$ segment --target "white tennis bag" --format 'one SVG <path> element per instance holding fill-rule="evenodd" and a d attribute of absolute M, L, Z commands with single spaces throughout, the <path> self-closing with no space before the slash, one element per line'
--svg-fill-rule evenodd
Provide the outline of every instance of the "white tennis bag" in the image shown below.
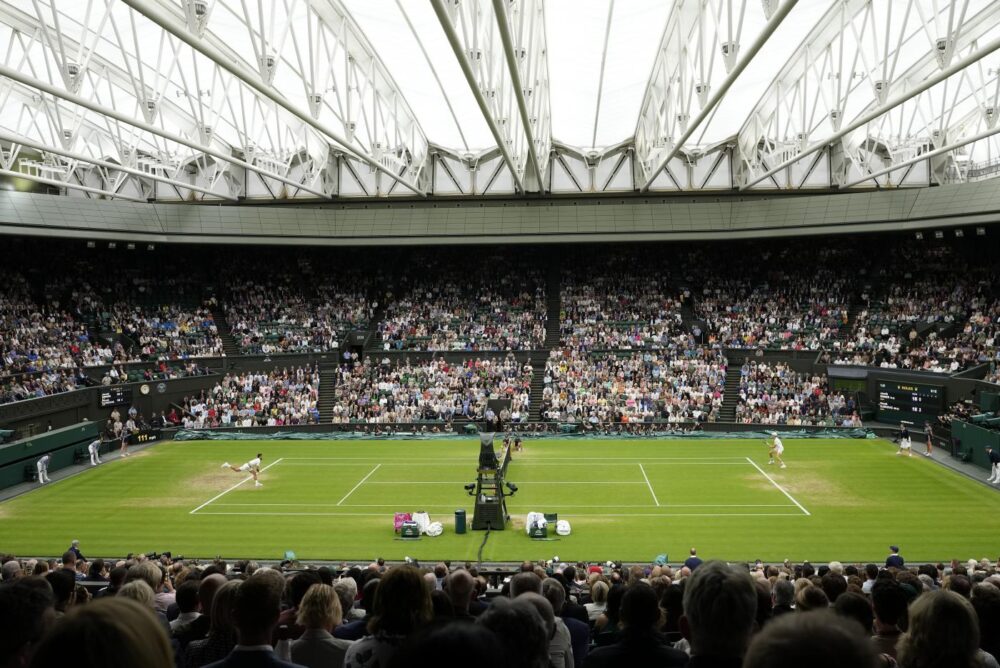
<path fill-rule="evenodd" d="M 431 537 L 435 537 L 440 536 L 443 532 L 443 527 L 442 523 L 438 522 L 432 522 L 428 524 L 426 530 L 426 534 Z"/>
<path fill-rule="evenodd" d="M 571 531 L 571 527 L 569 522 L 565 520 L 558 520 L 556 524 L 556 533 L 561 536 L 565 536 L 570 535 Z"/>
<path fill-rule="evenodd" d="M 421 534 L 428 533 L 428 528 L 431 523 L 428 512 L 417 512 L 413 514 L 413 520 L 417 525 Z"/>
<path fill-rule="evenodd" d="M 532 528 L 543 528 L 547 526 L 547 521 L 545 518 L 544 513 L 536 512 L 528 512 L 526 518 L 525 526 L 526 532 L 530 535 Z"/>

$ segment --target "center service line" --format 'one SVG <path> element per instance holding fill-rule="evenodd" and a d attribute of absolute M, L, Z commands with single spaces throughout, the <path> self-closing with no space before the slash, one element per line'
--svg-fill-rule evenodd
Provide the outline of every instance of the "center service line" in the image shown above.
<path fill-rule="evenodd" d="M 805 508 L 780 485 L 777 483 L 762 469 L 750 458 L 746 456 L 746 461 L 752 465 L 755 468 L 793 503 L 807 516 L 812 515 Z"/>
<path fill-rule="evenodd" d="M 243 484 L 253 479 L 253 477 L 251 476 L 242 480 L 214 497 L 205 502 L 190 512 L 189 514 L 195 514 L 201 509 L 227 494 Z M 259 470 L 262 472 L 282 461 L 283 458 L 280 458 Z"/>
<path fill-rule="evenodd" d="M 363 484 L 380 468 L 382 464 L 378 464 L 347 493 L 336 505 L 339 506 L 355 491 Z"/>
<path fill-rule="evenodd" d="M 643 476 L 656 505 L 656 506 L 660 506 L 660 504 L 651 485 L 642 463 L 638 464 Z"/>

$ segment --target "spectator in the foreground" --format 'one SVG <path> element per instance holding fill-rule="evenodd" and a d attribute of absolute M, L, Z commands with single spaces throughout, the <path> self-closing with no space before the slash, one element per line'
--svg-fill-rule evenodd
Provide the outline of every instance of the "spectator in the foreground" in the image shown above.
<path fill-rule="evenodd" d="M 910 607 L 908 628 L 898 642 L 897 657 L 900 668 L 975 668 L 997 666 L 996 659 L 979 649 L 979 626 L 971 603 L 959 595 L 944 589 L 927 593 L 916 599 Z"/>
<path fill-rule="evenodd" d="M 587 623 L 566 615 L 566 590 L 562 583 L 554 578 L 546 578 L 542 583 L 542 594 L 550 602 L 557 619 L 563 623 L 569 632 L 573 656 L 573 664 L 578 668 L 582 665 L 589 648 L 589 628 Z"/>
<path fill-rule="evenodd" d="M 971 602 L 978 618 L 981 636 L 980 641 L 980 648 L 996 657 L 1000 656 L 1000 589 L 986 583 L 980 583 L 973 586 Z"/>
<path fill-rule="evenodd" d="M 187 644 L 193 641 L 203 639 L 207 636 L 212 625 L 212 613 L 215 594 L 227 581 L 225 576 L 218 573 L 213 573 L 204 577 L 198 582 L 197 591 L 200 611 L 200 615 L 189 623 L 173 628 L 173 636 L 186 648 Z"/>
<path fill-rule="evenodd" d="M 860 633 L 853 622 L 825 611 L 819 611 L 806 614 L 786 615 L 769 624 L 751 643 L 743 664 L 743 668 L 856 668 L 873 668 L 878 665 L 876 652 L 864 634 Z"/>
<path fill-rule="evenodd" d="M 524 599 L 509 600 L 497 597 L 478 618 L 477 623 L 492 631 L 500 641 L 505 659 L 503 668 L 546 668 L 548 664 L 548 638 L 544 621 L 535 606 Z"/>
<path fill-rule="evenodd" d="M 793 583 L 789 580 L 785 579 L 778 579 L 774 584 L 772 588 L 772 620 L 777 617 L 794 611 L 793 605 L 794 603 L 795 591 Z"/>
<path fill-rule="evenodd" d="M 303 630 L 299 638 L 291 644 L 291 657 L 294 662 L 310 668 L 342 668 L 347 649 L 352 645 L 351 641 L 334 638 L 330 632 L 342 622 L 342 612 L 340 602 L 332 586 L 314 583 L 300 600 L 296 622 Z"/>
<path fill-rule="evenodd" d="M 873 641 L 878 651 L 896 658 L 897 644 L 902 633 L 902 623 L 906 620 L 908 601 L 906 593 L 897 581 L 890 579 L 881 579 L 876 582 L 871 591 L 873 607 L 875 617 Z"/>
<path fill-rule="evenodd" d="M 213 668 L 239 668 L 245 666 L 267 666 L 275 668 L 290 668 L 297 665 L 280 660 L 275 654 L 271 646 L 272 635 L 280 613 L 280 593 L 267 578 L 251 577 L 240 585 L 232 601 L 232 613 L 239 641 L 227 657 L 209 665 Z"/>
<path fill-rule="evenodd" d="M 618 643 L 596 649 L 588 655 L 584 664 L 588 668 L 598 668 L 620 666 L 655 668 L 687 665 L 688 657 L 685 653 L 669 646 L 657 629 L 660 618 L 660 610 L 656 595 L 651 587 L 642 583 L 638 583 L 628 588 L 623 598 L 621 608 L 621 619 L 623 626 Z"/>
<path fill-rule="evenodd" d="M 430 589 L 418 570 L 411 567 L 392 568 L 380 581 L 375 596 L 372 616 L 368 624 L 370 635 L 353 644 L 346 653 L 345 664 L 348 668 L 363 668 L 386 666 L 406 637 L 432 620 Z"/>
<path fill-rule="evenodd" d="M 423 668 L 431 666 L 435 668 L 503 668 L 508 664 L 504 664 L 505 649 L 500 643 L 495 634 L 483 626 L 471 623 L 432 626 L 416 634 L 393 659 L 389 664 L 389 668 Z"/>
<path fill-rule="evenodd" d="M 214 594 L 210 615 L 211 623 L 210 629 L 206 638 L 191 641 L 185 649 L 185 665 L 191 668 L 198 668 L 226 657 L 237 644 L 237 635 L 232 613 L 234 597 L 243 582 L 236 580 L 225 582 Z"/>
<path fill-rule="evenodd" d="M 587 610 L 589 621 L 592 623 L 605 611 L 609 590 L 607 583 L 602 580 L 597 580 L 591 585 L 590 592 L 591 601 L 585 604 L 585 609 Z"/>
<path fill-rule="evenodd" d="M 519 594 L 518 598 L 526 601 L 537 609 L 544 622 L 548 639 L 549 668 L 572 668 L 573 662 L 572 641 L 568 630 L 563 622 L 555 616 L 551 603 L 540 594 L 532 592 Z"/>
<path fill-rule="evenodd" d="M 133 668 L 139 666 L 146 668 L 173 668 L 174 664 L 167 634 L 153 615 L 152 608 L 122 597 L 101 599 L 75 609 L 56 625 L 40 644 L 30 666 L 40 668 L 47 668 L 51 666 L 75 666 L 79 668 Z"/>
<path fill-rule="evenodd" d="M 5 583 L 0 589 L 0 667 L 20 667 L 29 665 L 38 643 L 55 620 L 55 616 L 51 588 L 42 578 L 31 577 L 12 583 Z"/>
<path fill-rule="evenodd" d="M 690 644 L 691 654 L 690 668 L 734 668 L 740 665 L 754 627 L 757 601 L 756 591 L 749 573 L 718 561 L 708 561 L 699 566 L 686 583 L 683 602 L 684 614 L 681 618 L 680 625 L 683 636 Z"/>
<path fill-rule="evenodd" d="M 192 580 L 187 580 L 177 587 L 176 594 L 176 600 L 179 613 L 177 617 L 169 623 L 172 634 L 179 629 L 192 623 L 200 616 L 199 609 L 199 600 L 198 596 L 199 588 L 199 582 Z"/>
<path fill-rule="evenodd" d="M 475 617 L 470 612 L 469 607 L 475 592 L 475 581 L 469 572 L 463 569 L 459 569 L 449 574 L 444 580 L 443 585 L 444 591 L 448 596 L 453 608 L 453 615 L 456 620 L 474 621 Z"/>

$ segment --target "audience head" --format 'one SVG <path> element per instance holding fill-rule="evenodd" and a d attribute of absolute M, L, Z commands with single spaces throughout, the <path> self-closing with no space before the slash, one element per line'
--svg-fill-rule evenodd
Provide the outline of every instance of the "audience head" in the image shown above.
<path fill-rule="evenodd" d="M 150 608 L 153 608 L 155 601 L 155 596 L 153 591 L 145 581 L 141 580 L 134 580 L 122 586 L 117 595 L 117 596 L 130 599 Z"/>
<path fill-rule="evenodd" d="M 828 611 L 818 611 L 805 614 L 783 615 L 768 624 L 762 632 L 756 636 L 750 645 L 743 663 L 743 668 L 846 668 L 874 668 L 879 665 L 876 651 L 868 636 L 862 633 L 854 622 L 836 616 Z"/>
<path fill-rule="evenodd" d="M 548 636 L 545 623 L 537 607 L 525 598 L 509 599 L 495 598 L 490 605 L 477 619 L 477 623 L 493 632 L 504 648 L 504 668 L 546 668 L 548 664 Z"/>
<path fill-rule="evenodd" d="M 74 575 L 70 572 L 64 569 L 51 570 L 45 574 L 45 578 L 51 587 L 54 598 L 54 604 L 57 611 L 63 612 L 72 604 L 74 596 L 76 583 Z"/>
<path fill-rule="evenodd" d="M 40 641 L 55 619 L 54 600 L 50 586 L 44 579 L 37 577 L 28 577 L 0 586 L 0 664 L 3 668 L 28 665 Z"/>
<path fill-rule="evenodd" d="M 777 579 L 772 588 L 772 598 L 774 606 L 793 606 L 795 597 L 795 589 L 794 585 L 790 580 L 784 579 Z"/>
<path fill-rule="evenodd" d="M 872 587 L 871 594 L 873 609 L 876 619 L 884 625 L 902 627 L 905 623 L 907 614 L 908 598 L 901 585 L 891 579 L 881 579 L 876 581 Z"/>
<path fill-rule="evenodd" d="M 720 561 L 708 561 L 698 567 L 686 583 L 683 602 L 684 614 L 681 619 L 681 631 L 690 642 L 692 655 L 703 654 L 730 657 L 742 657 L 754 626 L 757 600 L 752 580 L 746 570 L 730 566 Z"/>
<path fill-rule="evenodd" d="M 975 612 L 970 602 L 958 594 L 945 589 L 923 594 L 910 605 L 908 629 L 901 637 L 897 646 L 897 658 L 901 668 L 971 668 L 983 665 L 979 658 L 979 627 Z"/>
<path fill-rule="evenodd" d="M 384 632 L 393 635 L 407 635 L 429 622 L 433 614 L 429 587 L 418 569 L 406 566 L 390 569 L 380 580 L 374 598 L 373 613 L 368 626 L 371 633 Z"/>
<path fill-rule="evenodd" d="M 620 619 L 627 634 L 634 635 L 648 635 L 656 632 L 661 618 L 661 612 L 658 599 L 655 592 L 651 586 L 640 582 L 631 586 L 626 590 L 622 599 L 620 611 Z"/>
<path fill-rule="evenodd" d="M 314 584 L 307 591 L 300 600 L 296 621 L 299 625 L 309 629 L 323 629 L 329 631 L 342 623 L 342 611 L 340 602 L 333 587 L 322 584 Z"/>
<path fill-rule="evenodd" d="M 467 613 L 469 605 L 476 588 L 475 580 L 467 570 L 463 569 L 458 569 L 449 574 L 445 579 L 444 584 L 444 590 L 448 596 L 456 613 Z"/>
<path fill-rule="evenodd" d="M 806 612 L 814 610 L 821 610 L 829 607 L 829 600 L 823 590 L 815 585 L 810 584 L 801 588 L 796 594 L 795 599 L 797 612 Z"/>
<path fill-rule="evenodd" d="M 389 664 L 389 668 L 422 668 L 429 665 L 438 668 L 504 668 L 513 665 L 504 661 L 506 649 L 499 641 L 497 635 L 489 629 L 479 624 L 460 623 L 458 624 L 436 624 L 416 633 L 410 638 L 401 651 L 394 654 Z"/>
<path fill-rule="evenodd" d="M 76 608 L 57 624 L 39 646 L 31 665 L 40 668 L 51 666 L 70 666 L 116 668 L 133 668 L 140 665 L 146 668 L 174 668 L 174 663 L 168 637 L 150 608 L 127 598 L 115 597 L 101 599 Z"/>
<path fill-rule="evenodd" d="M 252 577 L 241 584 L 233 597 L 232 606 L 232 615 L 241 643 L 245 645 L 268 644 L 280 613 L 280 594 L 268 578 Z"/>
<path fill-rule="evenodd" d="M 872 634 L 874 618 L 871 604 L 867 598 L 862 594 L 855 592 L 846 592 L 838 597 L 834 604 L 833 609 L 836 614 L 842 617 L 857 621 L 865 634 Z"/>
<path fill-rule="evenodd" d="M 175 599 L 180 613 L 188 613 L 197 612 L 199 607 L 199 582 L 192 580 L 186 580 L 177 587 Z"/>
<path fill-rule="evenodd" d="M 320 584 L 322 580 L 318 572 L 307 570 L 295 574 L 288 583 L 287 590 L 289 601 L 292 607 L 297 607 L 308 590 L 315 584 Z"/>
<path fill-rule="evenodd" d="M 541 579 L 534 572 L 521 572 L 512 577 L 510 581 L 510 596 L 514 598 L 529 592 L 539 594 L 542 592 Z"/>

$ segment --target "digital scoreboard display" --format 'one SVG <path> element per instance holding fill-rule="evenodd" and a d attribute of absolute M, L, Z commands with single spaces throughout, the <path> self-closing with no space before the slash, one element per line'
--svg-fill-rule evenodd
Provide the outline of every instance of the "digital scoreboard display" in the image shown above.
<path fill-rule="evenodd" d="M 922 426 L 923 421 L 932 420 L 945 410 L 945 394 L 943 386 L 930 385 L 905 381 L 878 381 L 878 417 L 880 421 L 893 422 L 904 420 L 920 423 Z"/>
<path fill-rule="evenodd" d="M 101 388 L 98 400 L 99 407 L 103 408 L 113 406 L 131 404 L 132 400 L 132 391 L 130 388 L 118 387 Z"/>

